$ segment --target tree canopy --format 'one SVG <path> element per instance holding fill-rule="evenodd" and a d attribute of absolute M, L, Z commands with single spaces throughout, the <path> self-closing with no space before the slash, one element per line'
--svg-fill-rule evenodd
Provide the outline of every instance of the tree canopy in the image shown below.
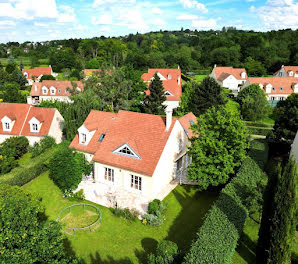
<path fill-rule="evenodd" d="M 245 120 L 254 121 L 260 120 L 264 118 L 269 114 L 270 108 L 269 103 L 262 89 L 256 84 L 253 84 L 246 87 L 239 92 L 237 97 L 237 101 L 240 105 L 241 114 Z"/>
<path fill-rule="evenodd" d="M 209 186 L 215 186 L 226 183 L 235 170 L 246 156 L 246 150 L 249 146 L 248 141 L 247 129 L 244 123 L 239 117 L 239 113 L 230 107 L 225 106 L 221 106 L 217 108 L 213 107 L 206 111 L 206 113 L 198 117 L 198 122 L 191 127 L 194 133 L 194 137 L 190 139 L 192 143 L 188 153 L 192 158 L 192 162 L 188 169 L 187 175 L 189 179 L 197 182 L 202 189 L 206 189 Z"/>

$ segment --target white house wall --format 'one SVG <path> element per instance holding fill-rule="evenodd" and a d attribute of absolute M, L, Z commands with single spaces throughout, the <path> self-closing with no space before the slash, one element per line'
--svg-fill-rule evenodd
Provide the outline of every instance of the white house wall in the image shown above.
<path fill-rule="evenodd" d="M 188 142 L 187 136 L 185 134 L 184 130 L 179 121 L 176 122 L 169 137 L 164 149 L 159 160 L 152 177 L 153 179 L 153 196 L 155 196 L 168 184 L 174 179 L 175 173 L 175 160 L 178 154 L 179 150 L 179 139 L 183 139 L 184 147 Z"/>
<path fill-rule="evenodd" d="M 64 120 L 62 116 L 61 115 L 58 110 L 56 110 L 52 121 L 50 129 L 48 135 L 54 138 L 57 144 L 58 144 L 62 142 L 63 134 L 62 129 L 63 131 L 63 120 Z"/>

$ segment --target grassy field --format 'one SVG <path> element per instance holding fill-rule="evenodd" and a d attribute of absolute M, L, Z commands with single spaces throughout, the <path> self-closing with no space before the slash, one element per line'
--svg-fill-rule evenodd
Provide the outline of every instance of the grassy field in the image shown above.
<path fill-rule="evenodd" d="M 29 69 L 27 68 L 31 68 L 31 58 L 29 57 L 23 57 L 19 56 L 21 57 L 15 58 L 15 61 L 18 66 L 22 60 L 24 68 Z M 48 67 L 49 65 L 49 59 L 40 59 L 39 62 L 40 63 L 39 67 Z M 8 58 L 0 58 L 0 61 L 3 66 L 6 66 L 8 62 Z"/>
<path fill-rule="evenodd" d="M 88 263 L 118 263 L 139 263 L 145 261 L 148 253 L 154 251 L 157 243 L 163 239 L 168 239 L 178 243 L 179 249 L 183 252 L 187 251 L 197 231 L 202 223 L 203 217 L 217 197 L 217 193 L 207 192 L 199 192 L 195 186 L 178 186 L 164 200 L 168 207 L 165 215 L 166 221 L 161 227 L 145 226 L 139 221 L 131 222 L 113 215 L 109 208 L 100 206 L 102 213 L 102 223 L 100 227 L 93 232 L 87 231 L 81 232 L 74 235 L 68 235 L 71 247 L 79 257 L 81 257 Z M 63 198 L 60 191 L 49 178 L 48 173 L 45 173 L 23 187 L 26 190 L 41 197 L 46 210 L 46 215 L 51 219 L 55 220 L 59 212 L 64 208 L 75 203 Z"/>
<path fill-rule="evenodd" d="M 208 76 L 209 75 L 195 75 L 195 78 L 196 80 L 201 82 L 202 80 Z"/>

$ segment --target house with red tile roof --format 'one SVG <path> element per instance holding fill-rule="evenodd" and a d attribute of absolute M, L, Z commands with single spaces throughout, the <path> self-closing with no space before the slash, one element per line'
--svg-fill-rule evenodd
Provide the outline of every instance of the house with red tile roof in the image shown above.
<path fill-rule="evenodd" d="M 182 91 L 181 80 L 181 71 L 179 67 L 176 69 L 148 69 L 148 73 L 145 73 L 141 76 L 144 81 L 145 82 L 149 85 L 152 80 L 155 73 L 157 73 L 163 84 L 164 90 L 166 97 L 165 105 L 170 108 L 173 109 L 178 107 L 181 100 Z M 151 93 L 147 89 L 146 93 L 147 95 Z"/>
<path fill-rule="evenodd" d="M 109 207 L 116 205 L 123 208 L 134 208 L 142 212 L 146 211 L 148 203 L 156 198 L 163 199 L 185 175 L 190 161 L 187 155 L 188 138 L 193 136 L 189 126 L 197 121 L 192 113 L 178 119 L 172 117 L 172 110 L 167 109 L 166 117 L 120 110 L 118 113 L 105 112 L 92 110 L 83 124 L 78 130 L 77 134 L 69 146 L 85 154 L 86 159 L 93 163 L 93 174 L 82 181 L 78 189 L 83 189 L 86 199 Z"/>
<path fill-rule="evenodd" d="M 217 67 L 215 63 L 213 70 L 209 76 L 214 78 L 221 86 L 230 89 L 233 93 L 236 97 L 240 89 L 240 87 L 244 84 L 248 77 L 245 68 L 222 67 Z"/>
<path fill-rule="evenodd" d="M 298 66 L 286 66 L 282 65 L 280 69 L 272 75 L 275 77 L 296 77 L 297 79 L 298 75 Z"/>
<path fill-rule="evenodd" d="M 83 92 L 84 88 L 84 86 L 82 82 L 78 81 L 70 81 L 50 80 L 43 80 L 45 81 L 35 83 L 33 84 L 30 92 L 30 96 L 27 97 L 27 103 L 30 104 L 34 105 L 38 104 L 43 101 L 47 100 L 48 101 L 59 101 L 71 103 L 72 102 L 70 98 L 71 95 L 70 90 L 76 89 L 79 92 Z"/>
<path fill-rule="evenodd" d="M 53 108 L 37 108 L 27 104 L 7 103 L 0 103 L 0 143 L 1 143 L 10 137 L 17 136 L 23 136 L 27 137 L 31 146 L 35 143 L 40 141 L 44 136 L 49 136 L 53 137 L 56 141 L 56 143 L 60 143 L 62 140 L 62 126 L 63 118 L 57 109 Z"/>
<path fill-rule="evenodd" d="M 52 71 L 52 68 L 50 64 L 49 67 L 36 67 L 32 69 L 23 69 L 22 72 L 24 76 L 25 76 L 27 80 L 27 84 L 30 85 L 31 85 L 35 82 L 39 82 L 42 76 L 45 75 L 51 75 L 55 77 L 58 75 Z"/>
<path fill-rule="evenodd" d="M 245 83 L 243 87 L 244 88 L 252 84 L 258 84 L 260 87 L 264 92 L 271 105 L 275 106 L 277 102 L 282 100 L 286 100 L 287 97 L 293 93 L 298 93 L 298 78 L 292 77 L 283 78 L 271 77 L 250 77 Z"/>

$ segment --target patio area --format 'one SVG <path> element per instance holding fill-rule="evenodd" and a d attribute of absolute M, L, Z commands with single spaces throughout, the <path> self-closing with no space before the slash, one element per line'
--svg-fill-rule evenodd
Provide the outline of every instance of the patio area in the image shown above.
<path fill-rule="evenodd" d="M 124 208 L 135 209 L 143 215 L 147 210 L 148 204 L 151 200 L 139 194 L 126 190 L 122 187 L 96 182 L 94 182 L 92 178 L 85 178 L 79 185 L 76 191 L 82 190 L 83 188 L 86 200 L 102 205 L 106 207 L 115 207 Z M 179 181 L 176 180 L 167 185 L 155 198 L 162 200 L 178 185 Z"/>

